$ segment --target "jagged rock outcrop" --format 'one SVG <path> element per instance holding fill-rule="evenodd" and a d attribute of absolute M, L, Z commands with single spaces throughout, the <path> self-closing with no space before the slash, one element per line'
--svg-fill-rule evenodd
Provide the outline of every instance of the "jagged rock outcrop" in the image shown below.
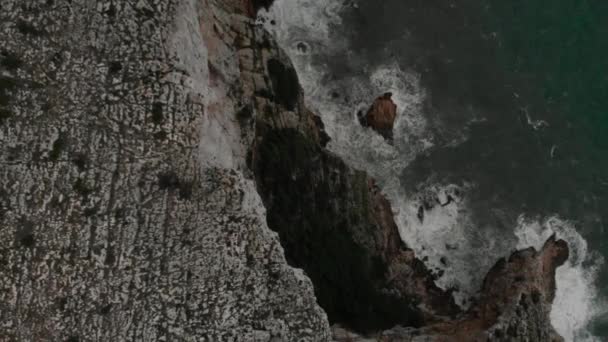
<path fill-rule="evenodd" d="M 508 259 L 502 259 L 493 267 L 485 278 L 478 302 L 458 319 L 447 320 L 417 329 L 397 327 L 378 334 L 375 338 L 382 341 L 392 342 L 407 341 L 429 341 L 452 342 L 469 341 L 473 342 L 492 341 L 538 341 L 559 342 L 563 341 L 550 324 L 549 317 L 552 303 L 555 293 L 555 270 L 567 260 L 569 252 L 566 242 L 551 237 L 540 251 L 536 251 L 532 248 L 513 253 Z M 337 341 L 363 341 L 365 338 L 338 327 L 334 327 L 334 336 Z"/>
<path fill-rule="evenodd" d="M 387 141 L 392 141 L 393 137 L 393 128 L 397 113 L 397 106 L 392 100 L 392 93 L 385 93 L 374 101 L 371 107 L 365 114 L 361 112 L 359 114 L 359 122 L 365 127 L 370 127 L 384 137 Z"/>
<path fill-rule="evenodd" d="M 3 0 L 0 6 L 0 118 L 0 341 L 327 341 L 330 335 L 325 313 L 318 307 L 310 280 L 299 270 L 288 267 L 277 235 L 266 227 L 264 210 L 252 182 L 245 177 L 246 131 L 240 130 L 238 112 L 241 94 L 251 85 L 239 70 L 239 53 L 234 42 L 251 36 L 253 23 L 242 1 L 216 0 L 109 1 L 79 0 L 31 1 Z M 250 49 L 273 55 L 277 51 L 253 44 Z"/>

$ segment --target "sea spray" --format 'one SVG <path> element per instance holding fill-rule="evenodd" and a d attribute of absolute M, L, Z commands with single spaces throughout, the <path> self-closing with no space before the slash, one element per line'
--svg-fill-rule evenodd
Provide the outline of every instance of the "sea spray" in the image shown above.
<path fill-rule="evenodd" d="M 402 238 L 438 277 L 437 284 L 444 289 L 451 288 L 458 303 L 467 308 L 471 298 L 475 296 L 487 271 L 499 258 L 507 256 L 515 250 L 532 246 L 538 249 L 554 233 L 569 243 L 571 256 L 567 263 L 559 268 L 556 275 L 557 291 L 551 314 L 552 325 L 568 341 L 597 341 L 585 329 L 590 320 L 603 312 L 604 303 L 598 302 L 594 283 L 601 261 L 597 254 L 588 252 L 586 242 L 576 231 L 573 225 L 556 217 L 540 221 L 520 217 L 516 226 L 489 226 L 479 227 L 474 219 L 468 194 L 475 191 L 475 179 L 455 183 L 429 176 L 428 181 L 406 191 L 402 183 L 403 172 L 416 157 L 434 147 L 441 139 L 442 123 L 423 111 L 427 94 L 416 71 L 401 67 L 394 56 L 368 65 L 356 53 L 349 51 L 346 37 L 341 37 L 338 28 L 342 23 L 339 13 L 347 6 L 356 6 L 356 2 L 298 0 L 277 0 L 270 11 L 262 14 L 262 19 L 293 60 L 306 94 L 307 105 L 321 115 L 328 133 L 332 139 L 329 148 L 354 167 L 364 170 L 377 179 L 384 192 L 391 201 Z M 357 112 L 366 110 L 377 95 L 391 91 L 399 111 L 393 144 L 388 143 L 372 130 L 361 127 L 357 121 Z M 461 127 L 460 131 L 449 134 L 456 137 L 441 143 L 448 146 L 460 144 L 467 139 L 467 127 Z M 329 62 L 337 59 L 351 71 L 336 76 Z M 469 122 L 484 121 L 483 114 L 473 113 Z M 509 216 L 500 208 L 493 208 L 495 216 Z"/>
<path fill-rule="evenodd" d="M 552 306 L 551 317 L 552 324 L 558 333 L 567 341 L 601 341 L 592 335 L 587 330 L 589 323 L 606 312 L 606 303 L 600 300 L 595 285 L 596 279 L 600 268 L 604 262 L 603 258 L 597 253 L 590 252 L 584 238 L 577 232 L 573 223 L 561 219 L 557 216 L 550 217 L 543 220 L 535 219 L 521 215 L 518 219 L 518 224 L 514 234 L 518 237 L 517 249 L 532 247 L 539 251 L 545 241 L 551 236 L 555 234 L 557 238 L 567 241 L 570 249 L 570 256 L 567 262 L 556 270 L 556 295 Z"/>
<path fill-rule="evenodd" d="M 431 126 L 423 110 L 426 92 L 421 85 L 419 75 L 413 70 L 403 70 L 393 57 L 374 67 L 358 69 L 356 73 L 344 75 L 339 78 L 332 77 L 332 72 L 323 61 L 340 49 L 348 49 L 343 45 L 345 40 L 335 36 L 335 27 L 340 24 L 338 1 L 321 2 L 307 0 L 277 1 L 270 12 L 263 15 L 263 20 L 292 57 L 306 95 L 307 105 L 321 115 L 328 133 L 332 139 L 328 147 L 355 168 L 364 170 L 374 177 L 392 203 L 402 238 L 438 277 L 437 284 L 441 288 L 454 290 L 455 298 L 461 306 L 466 307 L 475 295 L 486 271 L 491 268 L 495 260 L 486 257 L 478 258 L 475 253 L 492 253 L 500 255 L 510 252 L 513 241 L 507 244 L 508 237 L 496 239 L 498 234 L 477 229 L 470 218 L 466 200 L 460 197 L 474 185 L 467 182 L 459 185 L 436 183 L 427 185 L 413 192 L 405 192 L 401 179 L 402 172 L 416 156 L 434 146 L 434 132 L 438 126 Z M 394 142 L 390 144 L 372 130 L 362 127 L 357 121 L 357 112 L 367 110 L 376 95 L 391 91 L 399 113 L 395 126 Z M 444 196 L 444 192 L 452 192 L 451 198 L 457 200 L 444 206 L 439 205 L 434 198 Z M 425 203 L 433 204 L 423 220 L 418 219 L 418 209 Z M 356 58 L 352 56 L 346 63 L 357 64 Z M 301 44 L 307 47 L 304 54 Z M 464 132 L 459 139 L 465 140 Z M 460 188 L 460 195 L 455 194 Z"/>

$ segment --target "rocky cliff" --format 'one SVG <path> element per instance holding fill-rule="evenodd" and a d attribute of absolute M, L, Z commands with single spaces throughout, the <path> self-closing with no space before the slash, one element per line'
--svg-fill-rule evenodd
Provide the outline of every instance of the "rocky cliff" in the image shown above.
<path fill-rule="evenodd" d="M 266 227 L 264 208 L 252 182 L 246 178 L 245 157 L 248 130 L 240 130 L 241 100 L 251 85 L 239 68 L 240 56 L 253 49 L 270 55 L 279 53 L 257 41 L 247 4 L 234 1 L 16 1 L 5 0 L 0 3 L 1 76 L 0 86 L 2 117 L 0 128 L 0 341 L 225 341 L 229 340 L 282 341 L 330 339 L 326 315 L 317 304 L 311 282 L 303 273 L 287 264 L 278 236 Z"/>
<path fill-rule="evenodd" d="M 400 238 L 390 205 L 369 176 L 348 166 L 324 147 L 329 140 L 320 118 L 306 108 L 297 73 L 274 39 L 253 20 L 257 9 L 271 5 L 271 1 L 230 0 L 132 1 L 59 0 L 43 2 L 4 0 L 0 5 L 2 51 L 0 57 L 0 252 L 0 340 L 15 341 L 174 341 L 330 341 L 332 323 L 336 339 L 352 339 L 350 331 L 387 340 L 541 340 L 558 339 L 548 320 L 555 270 L 568 256 L 564 242 L 550 240 L 542 251 L 524 250 L 499 263 L 487 277 L 478 305 L 465 313 L 455 306 L 449 294 L 434 285 L 433 276 Z M 383 103 L 373 107 L 385 114 Z"/>

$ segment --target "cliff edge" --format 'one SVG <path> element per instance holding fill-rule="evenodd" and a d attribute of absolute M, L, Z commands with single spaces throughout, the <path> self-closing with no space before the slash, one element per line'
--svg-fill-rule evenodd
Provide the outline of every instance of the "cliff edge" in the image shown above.
<path fill-rule="evenodd" d="M 454 304 L 451 295 L 435 286 L 433 276 L 400 238 L 390 204 L 367 173 L 353 169 L 325 148 L 329 140 L 320 118 L 306 108 L 295 68 L 273 38 L 253 20 L 258 9 L 270 6 L 272 1 L 235 0 L 129 1 L 58 0 L 35 3 L 7 0 L 1 4 L 0 105 L 0 242 L 0 339 L 55 341 L 121 340 L 304 341 L 352 340 L 360 336 L 393 341 L 496 341 L 559 340 L 548 319 L 553 294 L 555 269 L 568 258 L 565 242 L 550 240 L 541 251 L 524 250 L 497 264 L 487 276 L 478 304 L 465 313 Z M 376 111 L 391 116 L 380 103 Z"/>

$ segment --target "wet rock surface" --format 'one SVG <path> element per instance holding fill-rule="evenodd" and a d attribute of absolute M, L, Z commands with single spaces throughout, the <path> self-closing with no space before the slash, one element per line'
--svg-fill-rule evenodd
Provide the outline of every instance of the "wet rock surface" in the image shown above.
<path fill-rule="evenodd" d="M 386 140 L 391 141 L 393 140 L 393 128 L 397 113 L 397 105 L 391 100 L 392 94 L 390 93 L 385 93 L 374 101 L 371 107 L 365 114 L 361 112 L 359 114 L 359 120 L 362 126 L 371 128 L 383 136 Z"/>

